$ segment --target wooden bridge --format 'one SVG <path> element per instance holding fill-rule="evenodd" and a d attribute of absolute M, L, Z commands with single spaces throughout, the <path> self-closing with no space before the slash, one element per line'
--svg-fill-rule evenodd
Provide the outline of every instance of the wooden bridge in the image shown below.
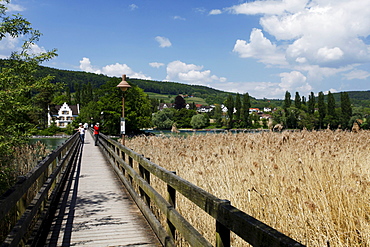
<path fill-rule="evenodd" d="M 304 246 L 299 243 L 232 206 L 229 201 L 220 199 L 170 172 L 124 146 L 101 134 L 99 146 L 95 146 L 91 135 L 87 133 L 85 143 L 81 145 L 77 134 L 66 141 L 64 145 L 55 150 L 24 177 L 20 178 L 16 185 L 0 198 L 0 220 L 2 224 L 9 223 L 9 230 L 6 234 L 1 246 L 167 246 L 177 246 L 181 237 L 189 246 L 212 246 L 212 241 L 218 246 L 230 246 L 230 232 L 234 233 L 253 246 Z M 214 240 L 208 240 L 197 231 L 176 209 L 176 193 L 180 193 L 212 217 L 216 228 Z M 153 175 L 164 182 L 167 193 L 164 197 L 149 184 Z"/>

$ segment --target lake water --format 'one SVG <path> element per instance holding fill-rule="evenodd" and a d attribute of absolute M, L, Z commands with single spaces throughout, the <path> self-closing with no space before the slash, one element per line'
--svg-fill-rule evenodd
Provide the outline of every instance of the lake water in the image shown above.
<path fill-rule="evenodd" d="M 47 149 L 51 150 L 55 150 L 55 149 L 63 144 L 68 138 L 60 138 L 47 137 L 43 138 L 31 138 L 30 140 L 30 144 L 33 144 L 39 141 L 46 145 Z"/>

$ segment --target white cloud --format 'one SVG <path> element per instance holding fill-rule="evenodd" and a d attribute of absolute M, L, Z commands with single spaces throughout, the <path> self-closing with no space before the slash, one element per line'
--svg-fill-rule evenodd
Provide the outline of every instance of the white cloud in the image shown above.
<path fill-rule="evenodd" d="M 264 36 L 261 29 L 253 29 L 250 36 L 250 42 L 248 43 L 244 40 L 237 40 L 235 45 L 233 51 L 239 54 L 240 57 L 244 58 L 253 57 L 258 59 L 261 63 L 271 64 L 282 65 L 286 64 L 284 54 L 279 51 L 276 45 L 271 43 L 272 42 L 265 37 Z"/>
<path fill-rule="evenodd" d="M 80 68 L 82 71 L 94 73 L 99 74 L 104 74 L 108 76 L 114 76 L 119 77 L 123 75 L 121 74 L 125 74 L 130 77 L 144 79 L 151 79 L 151 77 L 146 76 L 142 73 L 133 71 L 127 64 L 121 64 L 117 63 L 105 66 L 100 69 L 96 67 L 92 66 L 89 58 L 84 57 L 80 62 Z"/>
<path fill-rule="evenodd" d="M 289 73 L 283 72 L 285 73 L 280 73 L 281 81 L 279 84 L 279 90 L 282 91 L 297 91 L 303 94 L 307 94 L 312 90 L 312 86 L 311 85 L 307 83 L 307 77 L 302 74 L 301 72 L 297 71 L 293 71 Z"/>
<path fill-rule="evenodd" d="M 138 6 L 135 4 L 130 4 L 129 7 L 132 12 L 133 10 L 138 9 Z"/>
<path fill-rule="evenodd" d="M 205 85 L 212 82 L 225 82 L 227 78 L 221 77 L 217 77 L 216 75 L 212 75 L 210 70 L 203 70 L 203 66 L 199 66 L 192 64 L 187 64 L 177 60 L 172 62 L 167 65 L 167 75 L 166 80 L 171 81 L 177 81 L 184 82 L 192 84 L 198 84 Z"/>
<path fill-rule="evenodd" d="M 160 45 L 160 47 L 168 47 L 172 46 L 172 45 L 169 39 L 165 37 L 160 36 L 156 36 L 155 39 Z"/>
<path fill-rule="evenodd" d="M 362 79 L 363 80 L 368 78 L 369 76 L 370 78 L 370 73 L 367 71 L 355 69 L 351 71 L 348 73 L 342 75 L 348 80 L 358 79 Z"/>
<path fill-rule="evenodd" d="M 176 20 L 180 20 L 185 21 L 186 19 L 180 16 L 174 16 L 173 19 Z"/>
<path fill-rule="evenodd" d="M 222 11 L 218 9 L 214 9 L 210 11 L 209 14 L 210 15 L 217 15 L 222 14 Z"/>
<path fill-rule="evenodd" d="M 150 65 L 150 66 L 155 68 L 159 68 L 165 65 L 162 63 L 157 62 L 153 62 L 148 64 Z"/>
<path fill-rule="evenodd" d="M 279 85 L 287 85 L 293 81 L 297 81 L 294 88 L 310 89 L 312 82 L 336 75 L 341 72 L 349 72 L 343 76 L 348 79 L 359 78 L 368 78 L 369 71 L 350 71 L 358 65 L 370 63 L 370 46 L 369 42 L 370 30 L 370 1 L 356 0 L 257 0 L 233 6 L 224 10 L 234 14 L 260 15 L 260 24 L 262 29 L 253 29 L 248 42 L 244 40 L 236 40 L 233 51 L 243 58 L 253 58 L 267 65 L 293 70 L 306 75 L 306 80 L 299 80 L 298 75 L 293 73 L 282 74 L 282 81 Z"/>
<path fill-rule="evenodd" d="M 9 12 L 20 12 L 25 10 L 26 9 L 22 6 L 18 4 L 14 4 L 10 3 L 5 5 L 7 8 Z"/>
<path fill-rule="evenodd" d="M 19 47 L 17 47 L 19 42 L 19 38 L 13 38 L 8 35 L 6 35 L 6 37 L 1 40 L 0 41 L 0 58 L 4 59 L 9 57 L 13 51 L 18 50 L 19 50 Z"/>

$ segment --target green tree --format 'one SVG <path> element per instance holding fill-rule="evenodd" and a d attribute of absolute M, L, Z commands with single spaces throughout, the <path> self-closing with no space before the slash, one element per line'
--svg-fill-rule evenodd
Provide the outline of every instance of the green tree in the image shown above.
<path fill-rule="evenodd" d="M 235 120 L 237 121 L 241 120 L 241 115 L 242 107 L 240 95 L 241 94 L 237 93 L 235 99 Z"/>
<path fill-rule="evenodd" d="M 250 98 L 248 93 L 246 93 L 243 95 L 242 112 L 242 117 L 243 127 L 246 128 L 250 125 L 249 114 L 249 110 L 251 107 Z"/>
<path fill-rule="evenodd" d="M 120 129 L 120 119 L 122 115 L 122 98 L 124 95 L 125 109 L 126 132 L 137 132 L 140 128 L 151 127 L 151 108 L 152 106 L 146 94 L 138 86 L 131 84 L 131 88 L 124 92 L 116 87 L 122 79 L 120 78 L 112 78 L 101 86 L 99 90 L 96 92 L 99 99 L 96 103 L 96 113 L 103 113 L 101 117 L 102 119 L 102 132 L 109 134 L 118 134 Z"/>
<path fill-rule="evenodd" d="M 171 108 L 166 108 L 153 114 L 152 119 L 152 121 L 153 125 L 159 129 L 171 129 L 171 128 L 174 123 L 174 121 L 172 120 L 175 113 L 175 110 Z"/>
<path fill-rule="evenodd" d="M 222 126 L 222 109 L 220 104 L 216 104 L 214 109 L 213 112 L 213 119 L 215 119 L 216 126 L 217 128 L 221 128 Z"/>
<path fill-rule="evenodd" d="M 301 109 L 301 107 L 302 103 L 301 98 L 298 92 L 296 92 L 295 97 L 294 104 L 295 108 L 300 109 Z"/>
<path fill-rule="evenodd" d="M 40 107 L 41 101 L 44 97 L 43 93 L 53 89 L 50 83 L 52 76 L 40 77 L 35 76 L 36 71 L 40 63 L 51 59 L 56 56 L 56 49 L 49 52 L 36 54 L 31 51 L 33 45 L 39 40 L 41 33 L 31 27 L 31 23 L 19 15 L 7 16 L 5 4 L 10 1 L 2 1 L 0 4 L 0 40 L 8 36 L 12 38 L 16 38 L 22 36 L 25 40 L 20 51 L 13 52 L 10 59 L 6 60 L 0 71 L 0 170 L 0 194 L 13 182 L 12 177 L 14 169 L 12 161 L 14 152 L 14 147 L 19 146 L 28 142 L 28 137 L 39 123 L 39 119 L 34 119 L 30 116 L 36 116 L 44 110 Z M 37 101 L 32 98 L 36 96 Z"/>
<path fill-rule="evenodd" d="M 329 90 L 328 94 L 327 109 L 327 114 L 324 120 L 324 122 L 328 125 L 330 125 L 330 128 L 337 128 L 338 126 L 338 120 L 336 112 L 336 106 L 335 99 L 332 93 Z"/>
<path fill-rule="evenodd" d="M 175 97 L 175 101 L 174 106 L 175 109 L 180 109 L 185 108 L 186 104 L 186 102 L 184 98 L 180 95 L 179 95 Z"/>
<path fill-rule="evenodd" d="M 341 116 L 342 114 L 341 123 L 343 128 L 346 129 L 351 127 L 349 122 L 352 116 L 352 108 L 350 100 L 347 92 L 341 92 L 340 96 L 341 102 Z"/>
<path fill-rule="evenodd" d="M 191 119 L 191 124 L 192 128 L 196 129 L 200 129 L 205 127 L 209 125 L 209 119 L 207 115 L 205 114 L 195 114 Z"/>
<path fill-rule="evenodd" d="M 172 120 L 177 124 L 176 126 L 180 128 L 187 128 L 191 127 L 191 120 L 194 115 L 196 115 L 196 110 L 189 110 L 185 108 L 182 108 L 182 109 L 175 111 L 174 115 Z"/>
<path fill-rule="evenodd" d="M 233 128 L 233 124 L 234 108 L 234 100 L 232 95 L 230 94 L 229 94 L 225 103 L 226 109 L 227 107 L 228 122 L 228 126 L 229 128 Z"/>
<path fill-rule="evenodd" d="M 323 126 L 324 119 L 326 115 L 327 109 L 326 110 L 326 105 L 324 99 L 324 95 L 322 91 L 320 91 L 318 97 L 318 104 L 319 120 L 319 128 L 321 129 Z"/>
<path fill-rule="evenodd" d="M 287 91 L 286 91 L 284 100 L 284 104 L 283 106 L 284 110 L 287 110 L 290 106 L 291 108 L 291 94 Z"/>
<path fill-rule="evenodd" d="M 308 113 L 310 114 L 314 114 L 315 110 L 315 106 L 316 102 L 315 101 L 315 97 L 313 92 L 311 92 L 310 96 L 309 94 L 308 107 Z"/>

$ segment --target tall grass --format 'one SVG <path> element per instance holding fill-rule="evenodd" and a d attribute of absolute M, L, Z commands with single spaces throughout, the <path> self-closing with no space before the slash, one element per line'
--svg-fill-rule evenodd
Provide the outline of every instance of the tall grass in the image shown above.
<path fill-rule="evenodd" d="M 38 161 L 40 161 L 50 152 L 43 143 L 39 142 L 31 145 L 21 145 L 17 147 L 13 147 L 11 161 L 6 163 L 1 164 L 0 175 L 0 196 L 10 188 L 16 182 L 18 177 L 21 176 L 26 175 L 32 168 L 36 166 Z M 0 223 L 0 243 L 6 238 L 6 236 L 21 214 L 25 209 L 20 206 L 18 206 L 7 215 Z M 37 185 L 33 185 L 30 190 L 27 191 L 22 199 L 23 200 L 28 203 L 32 200 L 36 193 Z"/>
<path fill-rule="evenodd" d="M 359 133 L 324 131 L 303 132 L 264 133 L 254 134 L 241 133 L 237 134 L 222 134 L 194 135 L 186 138 L 140 137 L 126 141 L 127 146 L 149 158 L 155 163 L 171 171 L 220 198 L 230 200 L 233 205 L 296 240 L 308 246 L 370 246 L 370 132 L 364 130 Z M 212 242 L 214 238 L 214 222 L 189 203 L 179 202 L 179 209 L 191 223 Z M 247 246 L 239 238 L 232 236 L 232 246 Z"/>

